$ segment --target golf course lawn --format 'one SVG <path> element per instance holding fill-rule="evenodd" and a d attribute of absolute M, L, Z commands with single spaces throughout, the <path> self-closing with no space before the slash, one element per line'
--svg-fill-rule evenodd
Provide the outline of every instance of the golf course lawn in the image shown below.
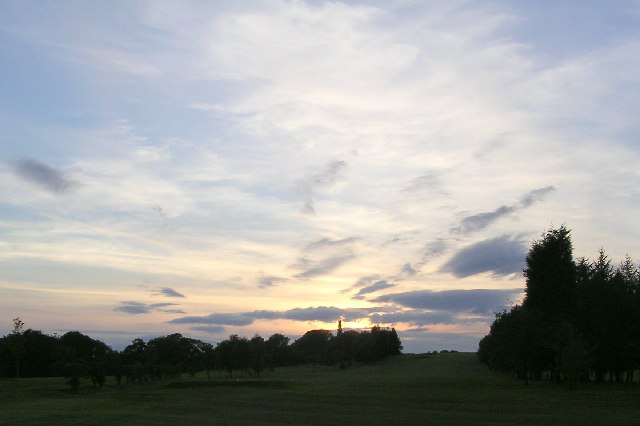
<path fill-rule="evenodd" d="M 402 355 L 373 365 L 358 365 L 343 369 L 310 365 L 277 369 L 258 378 L 239 378 L 237 373 L 230 381 L 223 372 L 204 373 L 142 384 L 116 386 L 111 377 L 103 388 L 94 390 L 86 378 L 77 393 L 73 393 L 62 378 L 24 379 L 0 379 L 0 424 L 31 425 L 76 424 L 80 425 L 101 424 L 245 425 L 266 424 L 332 425 L 387 425 L 456 424 L 460 425 L 491 424 L 517 425 L 540 424 L 558 425 L 577 424 L 606 424 L 617 425 L 640 424 L 640 384 L 583 383 L 573 390 L 567 386 L 546 382 L 525 384 L 520 381 L 491 372 L 477 361 L 474 353 L 448 353 L 423 356 Z"/>

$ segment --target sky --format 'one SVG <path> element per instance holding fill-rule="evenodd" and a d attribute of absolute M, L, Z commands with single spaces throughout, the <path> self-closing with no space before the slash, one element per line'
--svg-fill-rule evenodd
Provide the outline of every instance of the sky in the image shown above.
<path fill-rule="evenodd" d="M 121 350 L 132 341 L 177 333 L 216 344 L 232 334 L 247 336 L 282 333 L 294 340 L 310 329 L 335 329 L 339 319 L 345 328 L 364 329 L 376 324 L 396 328 L 407 353 L 447 349 L 475 351 L 497 313 L 522 300 L 526 252 L 545 230 L 563 225 L 570 228 L 576 257 L 594 258 L 602 247 L 616 265 L 626 255 L 640 259 L 640 120 L 640 2 L 636 1 L 225 1 L 3 1 L 0 9 L 0 336 L 12 331 L 12 318 L 20 317 L 26 326 L 50 334 L 77 330 Z"/>

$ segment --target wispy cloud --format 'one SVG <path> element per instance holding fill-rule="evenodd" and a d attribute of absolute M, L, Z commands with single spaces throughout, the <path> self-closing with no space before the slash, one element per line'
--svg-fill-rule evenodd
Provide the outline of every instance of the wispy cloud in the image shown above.
<path fill-rule="evenodd" d="M 336 240 L 329 238 L 323 238 L 319 240 L 313 242 L 307 245 L 304 250 L 307 251 L 312 251 L 321 249 L 341 247 L 349 246 L 351 244 L 360 240 L 358 237 L 351 237 L 347 238 Z"/>
<path fill-rule="evenodd" d="M 416 194 L 419 193 L 424 193 L 440 198 L 451 195 L 446 191 L 444 190 L 441 176 L 435 173 L 431 173 L 425 175 L 419 176 L 411 180 L 409 184 L 403 189 L 403 192 Z"/>
<path fill-rule="evenodd" d="M 431 189 L 439 187 L 439 180 L 437 176 L 432 174 L 428 174 L 414 178 L 408 186 L 403 190 L 410 192 L 417 191 L 425 189 Z"/>
<path fill-rule="evenodd" d="M 413 277 L 417 275 L 418 271 L 418 270 L 413 267 L 411 263 L 405 263 L 401 268 L 401 275 L 408 277 Z"/>
<path fill-rule="evenodd" d="M 162 303 L 148 304 L 140 302 L 130 301 L 122 301 L 118 307 L 114 308 L 114 311 L 122 312 L 134 315 L 143 314 L 147 314 L 153 312 L 158 312 L 178 314 L 184 314 L 185 312 L 179 309 L 166 309 L 172 306 L 179 306 L 175 303 Z"/>
<path fill-rule="evenodd" d="M 362 240 L 357 237 L 351 237 L 340 239 L 334 239 L 325 237 L 314 241 L 306 245 L 301 251 L 301 255 L 290 268 L 302 271 L 294 275 L 295 278 L 307 279 L 328 274 L 336 270 L 345 264 L 357 258 L 356 251 L 356 244 Z"/>
<path fill-rule="evenodd" d="M 385 289 L 395 287 L 395 284 L 390 283 L 386 280 L 379 280 L 370 285 L 364 287 L 359 290 L 352 298 L 358 300 L 364 299 L 365 295 L 371 294 L 379 291 Z"/>
<path fill-rule="evenodd" d="M 312 261 L 308 259 L 302 259 L 297 265 L 299 269 L 304 269 L 303 271 L 295 275 L 296 278 L 301 278 L 306 279 L 329 274 L 349 262 L 357 258 L 354 254 L 346 254 L 327 258 L 318 261 Z"/>
<path fill-rule="evenodd" d="M 543 200 L 544 197 L 551 192 L 555 191 L 557 189 L 553 186 L 549 186 L 533 190 L 521 198 L 519 208 L 521 209 L 529 207 L 535 203 Z"/>
<path fill-rule="evenodd" d="M 163 287 L 161 288 L 152 290 L 152 292 L 156 295 L 160 295 L 173 298 L 183 298 L 187 297 L 183 294 L 179 292 L 174 289 L 167 287 Z"/>
<path fill-rule="evenodd" d="M 280 277 L 272 275 L 267 275 L 260 273 L 258 277 L 258 287 L 263 288 L 273 287 L 288 281 L 288 278 Z"/>
<path fill-rule="evenodd" d="M 364 276 L 359 278 L 354 285 L 353 288 L 359 288 L 370 285 L 375 281 L 376 281 L 380 279 L 380 275 L 378 274 L 374 274 L 372 275 Z"/>
<path fill-rule="evenodd" d="M 537 202 L 542 200 L 546 194 L 555 190 L 555 186 L 548 186 L 543 188 L 535 189 L 526 194 L 519 202 L 509 206 L 505 205 L 499 207 L 493 211 L 481 213 L 466 217 L 461 220 L 458 226 L 450 230 L 454 233 L 463 234 L 469 234 L 478 231 L 487 227 L 501 218 L 512 214 L 519 210 L 525 209 Z"/>
<path fill-rule="evenodd" d="M 303 178 L 298 183 L 298 191 L 304 198 L 303 212 L 309 214 L 315 214 L 316 212 L 314 203 L 316 194 L 319 190 L 332 187 L 340 178 L 340 174 L 348 164 L 344 161 L 336 160 L 329 163 L 323 171 Z"/>
<path fill-rule="evenodd" d="M 481 213 L 463 218 L 460 222 L 459 226 L 452 231 L 455 233 L 468 234 L 485 228 L 500 218 L 511 214 L 517 210 L 512 206 L 501 206 L 492 212 Z"/>
<path fill-rule="evenodd" d="M 374 274 L 366 276 L 360 277 L 353 285 L 347 288 L 341 290 L 340 293 L 343 294 L 348 293 L 354 290 L 370 285 L 381 278 L 379 274 Z"/>
<path fill-rule="evenodd" d="M 64 194 L 68 192 L 78 185 L 77 182 L 67 177 L 65 173 L 49 166 L 36 160 L 30 159 L 24 159 L 15 163 L 13 168 L 16 175 L 23 179 L 32 183 L 49 192 L 56 194 Z"/>
<path fill-rule="evenodd" d="M 416 266 L 420 268 L 428 263 L 429 261 L 442 255 L 448 250 L 451 245 L 451 241 L 444 238 L 439 238 L 424 245 L 421 258 L 419 262 Z"/>

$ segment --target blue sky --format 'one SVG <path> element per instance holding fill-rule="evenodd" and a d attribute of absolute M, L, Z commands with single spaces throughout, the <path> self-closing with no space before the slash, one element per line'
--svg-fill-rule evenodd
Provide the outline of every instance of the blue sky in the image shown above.
<path fill-rule="evenodd" d="M 335 2 L 303 1 L 222 2 L 3 2 L 0 6 L 0 223 L 0 333 L 10 332 L 11 319 L 18 316 L 30 327 L 51 333 L 77 329 L 120 349 L 135 338 L 178 333 L 216 343 L 233 333 L 248 335 L 281 332 L 295 338 L 311 328 L 335 328 L 338 318 L 348 327 L 395 326 L 408 352 L 442 349 L 475 350 L 497 311 L 519 300 L 525 283 L 521 272 L 529 245 L 547 228 L 564 224 L 572 230 L 576 256 L 594 257 L 602 246 L 614 261 L 640 253 L 640 236 L 635 225 L 640 212 L 640 124 L 640 1 Z"/>

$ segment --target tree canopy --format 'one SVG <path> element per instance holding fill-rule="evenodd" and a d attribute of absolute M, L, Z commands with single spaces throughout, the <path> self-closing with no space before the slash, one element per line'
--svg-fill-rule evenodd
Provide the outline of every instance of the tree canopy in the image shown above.
<path fill-rule="evenodd" d="M 128 382 L 142 382 L 150 379 L 217 369 L 226 370 L 229 376 L 236 374 L 258 376 L 267 369 L 304 363 L 344 365 L 351 362 L 370 362 L 401 353 L 402 345 L 395 330 L 374 327 L 370 330 L 343 332 L 341 328 L 335 336 L 330 330 L 310 330 L 291 344 L 289 338 L 279 333 L 275 333 L 267 339 L 255 334 L 251 339 L 234 334 L 214 345 L 176 333 L 146 341 L 139 338 L 135 339 L 119 353 L 102 342 L 76 331 L 68 332 L 61 336 L 50 336 L 33 329 L 22 330 L 24 323 L 16 318 L 14 331 L 0 339 L 0 377 L 31 377 L 66 376 L 74 390 L 79 385 L 81 377 L 90 377 L 95 386 L 102 386 L 106 375 L 113 375 L 119 384 L 123 378 Z"/>
<path fill-rule="evenodd" d="M 628 255 L 616 269 L 604 251 L 600 250 L 595 262 L 584 258 L 574 259 L 570 231 L 563 226 L 548 231 L 538 240 L 534 241 L 526 259 L 524 274 L 526 281 L 525 297 L 522 303 L 497 314 L 488 334 L 480 342 L 478 355 L 481 360 L 494 369 L 515 374 L 525 380 L 541 378 L 545 372 L 556 380 L 567 380 L 573 382 L 580 380 L 633 380 L 633 371 L 640 363 L 640 271 Z"/>

